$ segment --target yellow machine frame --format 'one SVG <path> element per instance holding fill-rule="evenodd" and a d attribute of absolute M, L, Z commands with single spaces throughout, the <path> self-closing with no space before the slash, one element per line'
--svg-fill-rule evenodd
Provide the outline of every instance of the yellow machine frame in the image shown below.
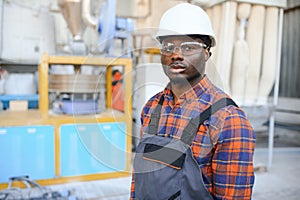
<path fill-rule="evenodd" d="M 132 143 L 131 144 L 132 126 L 132 79 L 131 75 L 132 69 L 132 60 L 128 58 L 89 57 L 67 56 L 49 56 L 48 54 L 44 54 L 38 67 L 39 77 L 39 109 L 35 110 L 21 111 L 8 111 L 0 112 L 0 127 L 11 126 L 40 125 L 54 125 L 55 151 L 55 173 L 56 177 L 52 179 L 42 180 L 37 180 L 38 184 L 45 185 L 58 184 L 76 181 L 85 181 L 130 176 L 131 153 Z M 61 177 L 60 172 L 60 150 L 59 127 L 64 124 L 87 123 L 102 123 L 105 122 L 125 122 L 127 131 L 126 136 L 126 170 L 108 173 L 94 174 L 66 177 Z M 92 115 L 76 115 L 76 117 L 68 115 L 56 114 L 49 111 L 49 96 L 48 84 L 49 66 L 53 64 L 57 64 L 90 65 L 102 67 L 106 67 L 106 110 L 98 114 Z M 124 89 L 124 112 L 117 111 L 112 109 L 112 66 L 124 66 L 124 77 L 123 82 L 125 86 Z M 0 188 L 4 189 L 8 186 L 5 182 L 4 184 L 0 184 Z"/>

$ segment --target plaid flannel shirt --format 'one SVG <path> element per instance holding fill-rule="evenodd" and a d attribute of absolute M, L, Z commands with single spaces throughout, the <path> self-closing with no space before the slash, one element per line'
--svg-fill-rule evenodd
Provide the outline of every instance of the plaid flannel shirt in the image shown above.
<path fill-rule="evenodd" d="M 205 186 L 215 199 L 251 199 L 253 185 L 254 183 L 253 156 L 256 137 L 252 128 L 244 113 L 241 109 L 234 106 L 227 106 L 214 114 L 200 126 L 191 146 L 194 158 L 198 163 L 202 173 Z M 141 116 L 141 133 L 147 132 L 150 116 L 153 110 L 157 105 L 161 95 L 165 95 L 159 124 L 158 135 L 165 137 L 171 137 L 180 139 L 183 130 L 191 118 L 194 118 L 207 108 L 214 102 L 224 97 L 229 97 L 225 93 L 213 85 L 206 76 L 199 82 L 199 83 L 179 97 L 175 105 L 173 96 L 168 85 L 164 90 L 153 97 L 148 101 L 143 110 Z M 135 199 L 134 188 L 134 178 L 131 185 L 131 199 Z"/>

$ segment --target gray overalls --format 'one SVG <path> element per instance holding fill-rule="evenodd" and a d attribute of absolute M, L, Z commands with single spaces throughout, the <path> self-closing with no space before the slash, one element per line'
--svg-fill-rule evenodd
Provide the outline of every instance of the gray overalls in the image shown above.
<path fill-rule="evenodd" d="M 159 136 L 157 136 L 161 110 L 164 99 L 162 96 L 157 106 L 151 114 L 148 133 L 143 134 L 142 138 L 136 149 L 136 153 L 133 164 L 134 170 L 135 192 L 135 196 L 137 200 L 210 200 L 214 199 L 205 186 L 201 175 L 201 170 L 193 156 L 193 154 L 190 146 L 198 130 L 199 126 L 215 112 L 220 109 L 228 105 L 236 105 L 231 99 L 225 98 L 221 99 L 212 105 L 197 117 L 190 120 L 189 124 L 186 126 L 180 139 Z"/>

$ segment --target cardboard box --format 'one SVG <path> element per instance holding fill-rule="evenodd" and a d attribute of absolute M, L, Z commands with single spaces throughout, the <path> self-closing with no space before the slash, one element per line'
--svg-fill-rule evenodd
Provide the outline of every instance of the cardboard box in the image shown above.
<path fill-rule="evenodd" d="M 11 100 L 9 103 L 9 109 L 12 111 L 24 111 L 28 110 L 28 101 L 22 100 Z"/>

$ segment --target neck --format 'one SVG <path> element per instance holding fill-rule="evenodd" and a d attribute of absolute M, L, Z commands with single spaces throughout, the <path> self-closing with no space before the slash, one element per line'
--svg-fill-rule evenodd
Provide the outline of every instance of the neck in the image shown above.
<path fill-rule="evenodd" d="M 171 84 L 171 90 L 173 94 L 174 98 L 174 104 L 176 103 L 179 97 L 187 91 L 189 90 L 195 85 L 200 82 L 203 77 L 202 75 L 199 79 L 192 81 L 184 80 L 186 81 L 172 81 Z"/>

